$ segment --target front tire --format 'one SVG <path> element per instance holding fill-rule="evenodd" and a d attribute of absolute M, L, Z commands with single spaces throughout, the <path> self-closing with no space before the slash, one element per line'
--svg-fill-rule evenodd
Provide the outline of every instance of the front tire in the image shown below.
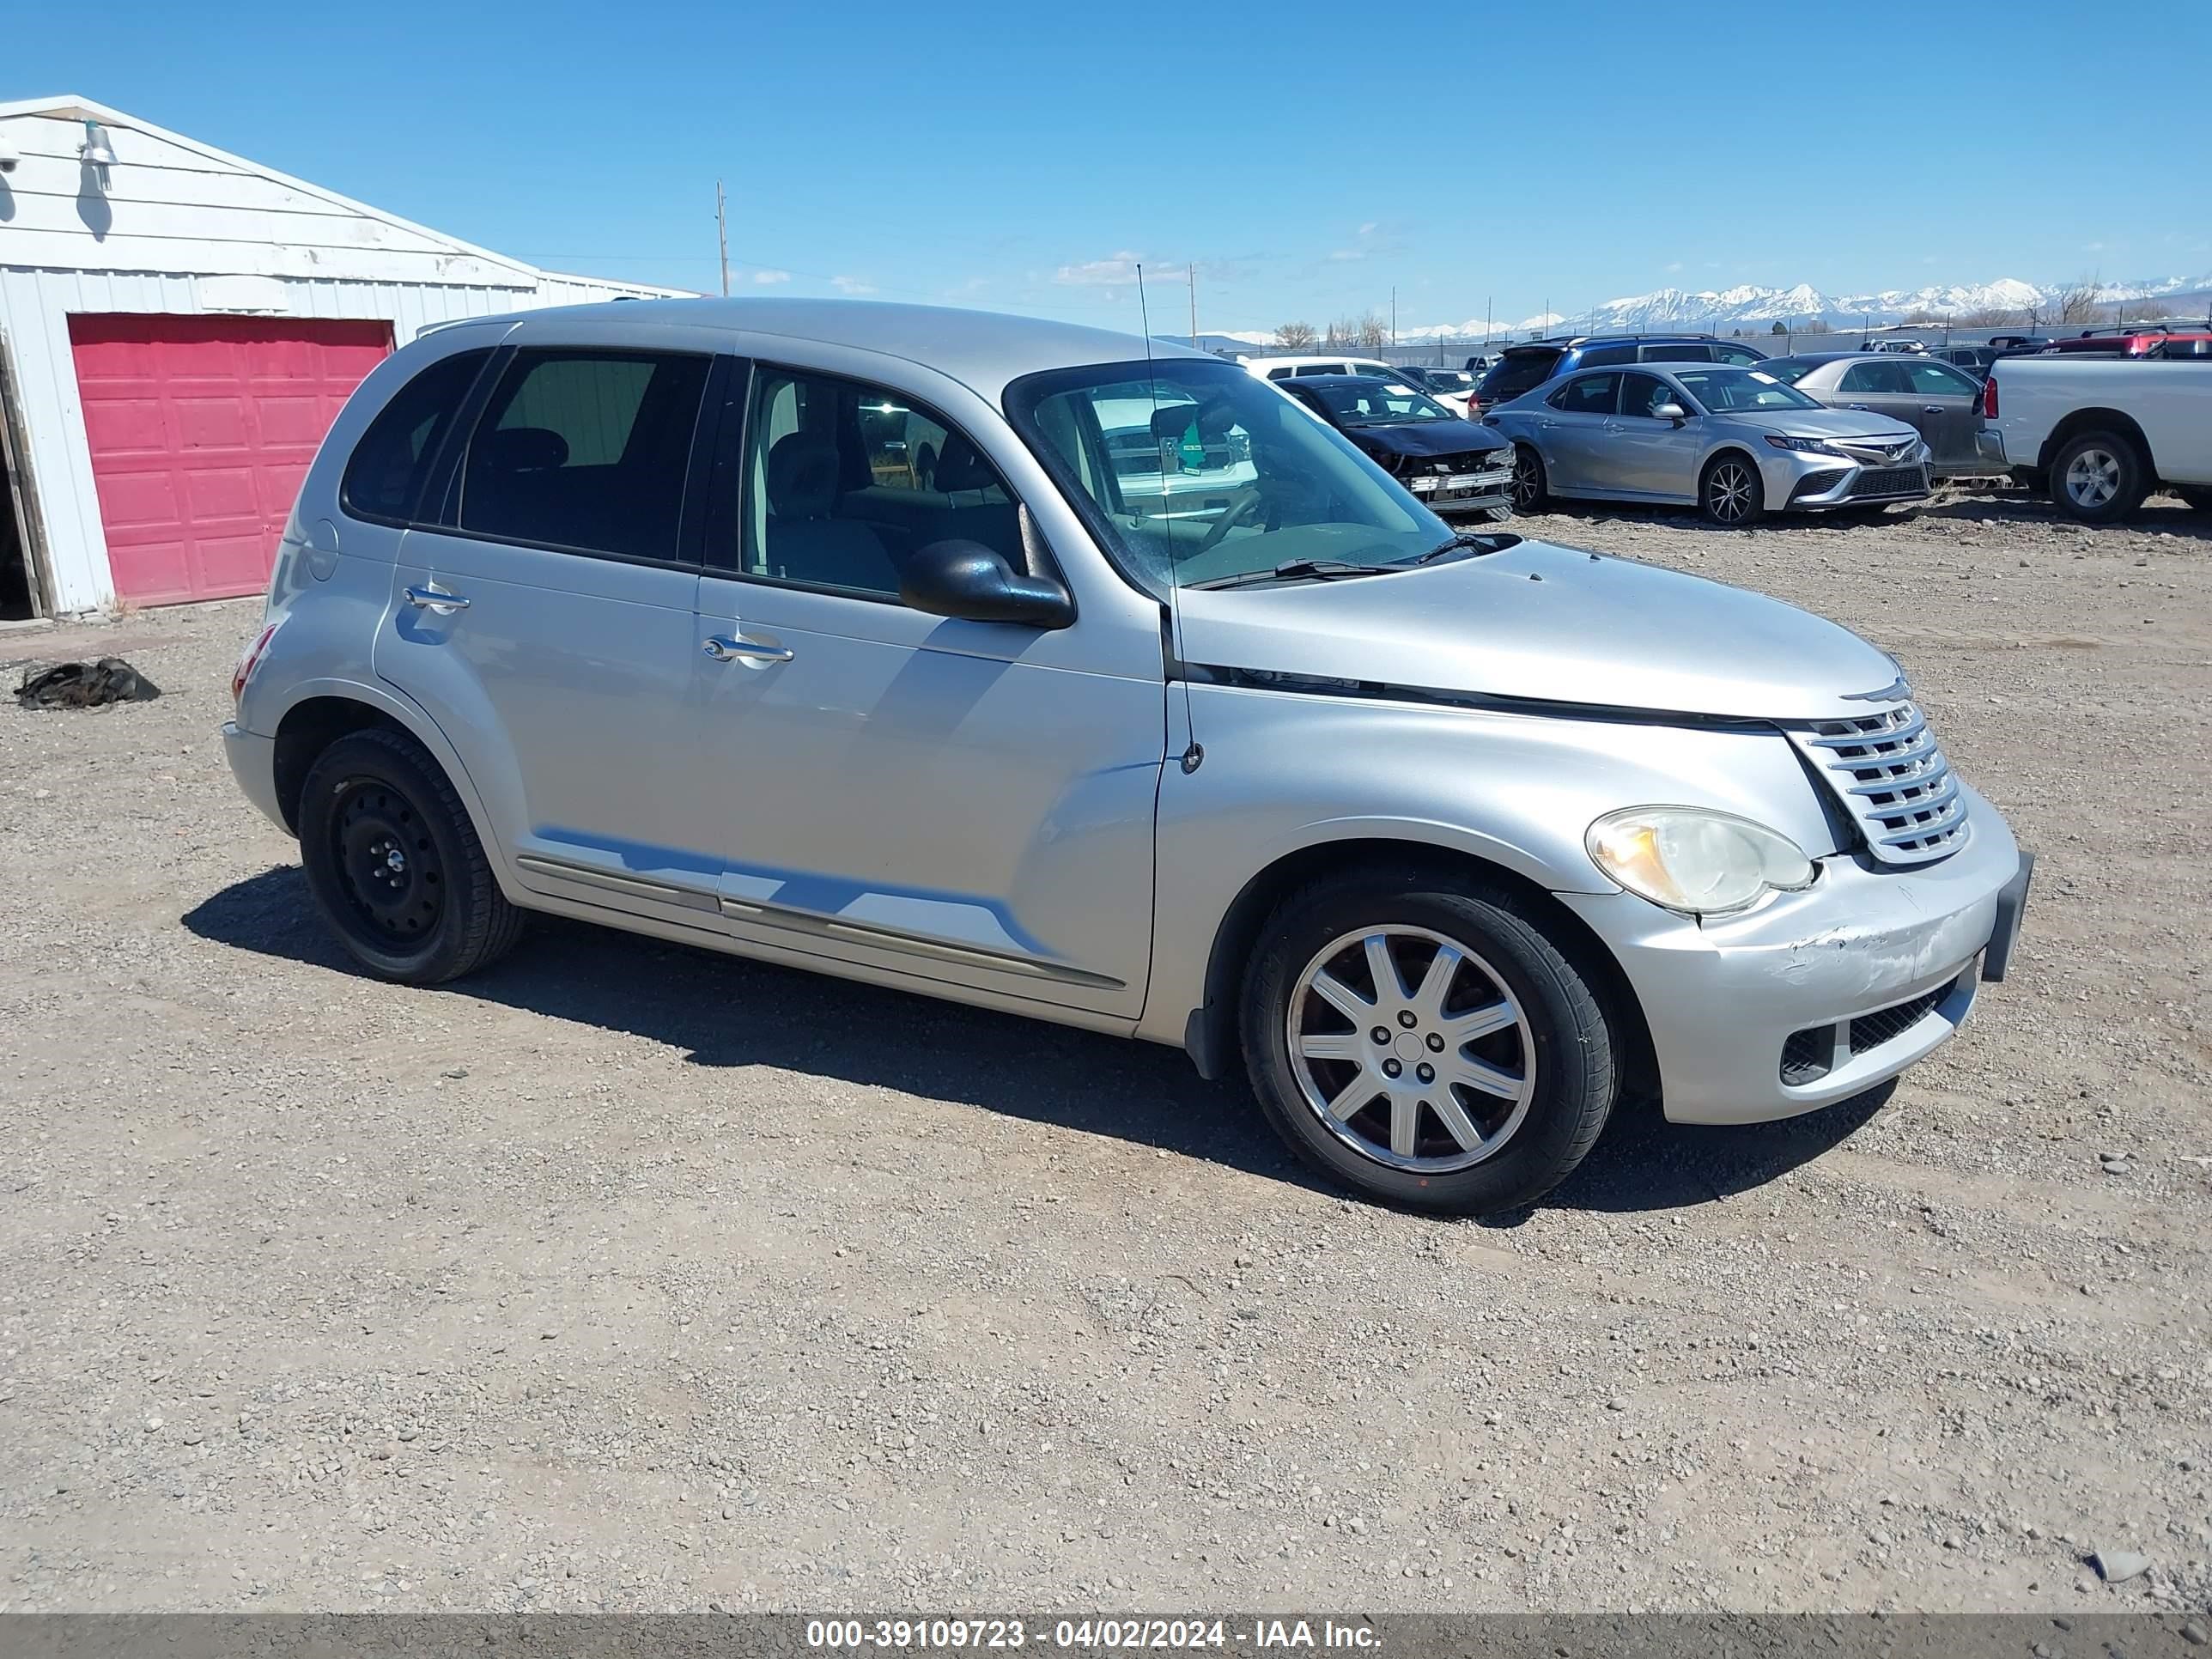
<path fill-rule="evenodd" d="M 419 985 L 442 983 L 492 963 L 513 947 L 521 932 L 525 914 L 507 902 L 459 794 L 434 758 L 410 735 L 386 728 L 370 728 L 339 738 L 316 759 L 305 781 L 298 818 L 302 860 L 314 903 L 343 945 L 370 974 L 390 981 Z"/>
<path fill-rule="evenodd" d="M 1708 522 L 1722 527 L 1738 528 L 1754 524 L 1765 514 L 1763 479 L 1755 463 L 1738 452 L 1725 452 L 1709 463 L 1700 481 L 1699 501 L 1702 514 Z"/>
<path fill-rule="evenodd" d="M 2113 524 L 2135 513 L 2148 493 L 2148 480 L 2139 452 L 2128 438 L 2109 431 L 2089 431 L 2070 437 L 2057 452 L 2049 471 L 2048 495 L 2059 509 L 2078 521 L 2093 524 Z"/>
<path fill-rule="evenodd" d="M 1352 872 L 1306 886 L 1284 900 L 1261 932 L 1246 976 L 1241 1019 L 1248 1072 L 1267 1117 L 1299 1158 L 1333 1181 L 1385 1203 L 1431 1211 L 1481 1214 L 1522 1207 L 1550 1190 L 1579 1164 L 1602 1129 L 1618 1089 L 1612 1032 L 1594 989 L 1518 896 L 1484 883 L 1418 870 Z"/>

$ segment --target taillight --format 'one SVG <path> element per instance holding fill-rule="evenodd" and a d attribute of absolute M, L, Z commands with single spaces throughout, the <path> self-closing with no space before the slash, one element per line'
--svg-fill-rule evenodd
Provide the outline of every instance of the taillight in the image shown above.
<path fill-rule="evenodd" d="M 234 703 L 242 696 L 242 692 L 257 668 L 266 648 L 282 621 L 282 617 L 266 625 L 246 652 L 241 654 L 235 667 L 231 684 L 231 692 Z"/>
<path fill-rule="evenodd" d="M 1995 420 L 1999 416 L 1999 396 L 1997 384 L 1993 370 L 1984 380 L 1981 402 L 1981 413 L 1984 419 Z"/>

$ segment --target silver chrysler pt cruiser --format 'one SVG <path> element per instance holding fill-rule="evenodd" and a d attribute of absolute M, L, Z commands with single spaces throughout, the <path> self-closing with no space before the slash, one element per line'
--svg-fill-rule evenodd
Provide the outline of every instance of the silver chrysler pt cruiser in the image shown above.
<path fill-rule="evenodd" d="M 699 301 L 618 303 L 440 326 L 373 372 L 331 428 L 285 532 L 263 626 L 239 660 L 227 752 L 246 795 L 299 842 L 313 902 L 367 972 L 410 984 L 452 980 L 507 951 L 534 910 L 1185 1048 L 1208 1078 L 1243 1067 L 1267 1115 L 1296 1152 L 1332 1179 L 1394 1204 L 1478 1212 L 1527 1205 L 1577 1166 L 1624 1091 L 1656 1096 L 1676 1121 L 1783 1118 L 1867 1090 L 1946 1041 L 2012 952 L 2031 866 L 1996 811 L 1951 770 L 1891 658 L 1846 630 L 1765 597 L 1589 551 L 1450 528 L 1324 423 L 1236 365 L 1114 334 L 979 313 L 866 303 Z"/>

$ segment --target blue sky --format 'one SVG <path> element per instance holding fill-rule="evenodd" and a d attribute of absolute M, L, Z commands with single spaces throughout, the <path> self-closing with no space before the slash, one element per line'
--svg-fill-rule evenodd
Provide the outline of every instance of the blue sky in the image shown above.
<path fill-rule="evenodd" d="M 2159 277 L 2212 271 L 2211 6 L 2017 3 L 1984 9 L 1775 3 L 1345 6 L 1310 0 L 1097 8 L 848 0 L 808 5 L 426 3 L 392 0 L 345 9 L 235 0 L 218 9 L 112 0 L 95 9 L 27 4 L 6 25 L 0 98 L 76 92 L 473 241 L 553 267 L 710 289 L 718 284 L 712 199 L 718 173 L 729 189 L 733 292 L 872 293 L 1137 325 L 1129 261 L 1144 258 L 1156 331 L 1186 325 L 1185 262 L 1196 262 L 1201 327 L 1235 330 L 1387 308 L 1394 283 L 1402 325 L 1525 317 L 1659 288 L 1808 282 L 1832 293 L 1991 278 Z"/>

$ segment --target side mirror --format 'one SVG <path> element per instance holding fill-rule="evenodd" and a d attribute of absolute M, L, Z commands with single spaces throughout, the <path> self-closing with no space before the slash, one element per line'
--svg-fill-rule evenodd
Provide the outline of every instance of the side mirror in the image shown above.
<path fill-rule="evenodd" d="M 1680 404 L 1670 400 L 1656 406 L 1651 411 L 1653 417 L 1669 421 L 1679 426 L 1688 419 L 1687 410 Z"/>
<path fill-rule="evenodd" d="M 924 546 L 905 561 L 901 577 L 901 598 L 910 606 L 925 613 L 971 621 L 1021 623 L 1050 630 L 1067 627 L 1076 619 L 1073 599 L 1056 580 L 1017 574 L 1000 554 L 980 543 L 949 538 Z"/>

